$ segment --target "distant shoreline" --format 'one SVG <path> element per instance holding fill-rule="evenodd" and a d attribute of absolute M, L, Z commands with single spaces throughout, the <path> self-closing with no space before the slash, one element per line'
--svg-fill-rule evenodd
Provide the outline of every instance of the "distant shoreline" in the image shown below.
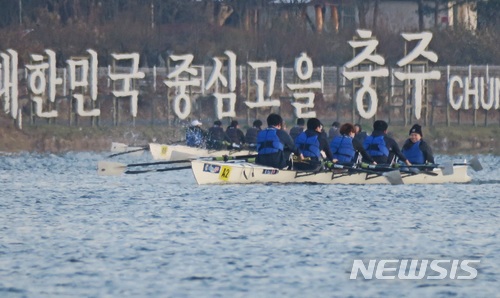
<path fill-rule="evenodd" d="M 133 127 L 129 126 L 109 127 L 71 127 L 59 125 L 26 126 L 22 130 L 16 129 L 11 122 L 3 122 L 0 128 L 0 152 L 14 153 L 18 152 L 61 153 L 73 151 L 82 151 L 105 152 L 110 150 L 111 142 L 119 142 L 134 146 L 144 146 L 151 142 L 166 144 L 181 143 L 184 138 L 184 127 L 146 126 Z M 431 146 L 435 154 L 448 154 L 452 155 L 459 154 L 487 154 L 500 155 L 500 126 L 482 127 L 461 126 L 459 127 L 424 127 L 424 138 Z M 398 142 L 401 146 L 408 135 L 409 127 L 397 126 L 389 126 L 389 132 Z"/>

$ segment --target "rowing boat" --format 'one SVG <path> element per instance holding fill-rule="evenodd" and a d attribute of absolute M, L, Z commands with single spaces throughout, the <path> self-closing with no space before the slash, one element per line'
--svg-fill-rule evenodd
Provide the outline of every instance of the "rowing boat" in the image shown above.
<path fill-rule="evenodd" d="M 303 172 L 292 170 L 283 170 L 251 163 L 244 161 L 235 160 L 224 162 L 198 159 L 190 161 L 193 173 L 198 184 L 202 185 L 207 184 L 240 184 L 263 183 L 307 183 L 330 184 L 394 184 L 385 173 L 361 169 L 343 169 L 330 171 L 314 172 Z M 431 171 L 422 171 L 417 173 L 409 171 L 401 171 L 401 179 L 403 184 L 429 184 L 452 183 L 466 183 L 472 181 L 468 174 L 466 165 L 453 166 L 453 173 L 445 175 L 442 169 L 436 168 Z M 390 172 L 396 172 L 400 173 L 399 169 Z"/>
<path fill-rule="evenodd" d="M 150 151 L 154 160 L 161 160 L 172 161 L 190 159 L 194 159 L 202 157 L 209 157 L 232 156 L 241 156 L 246 155 L 255 154 L 255 151 L 245 150 L 211 150 L 181 145 L 170 145 L 154 143 L 150 143 L 149 146 Z"/>

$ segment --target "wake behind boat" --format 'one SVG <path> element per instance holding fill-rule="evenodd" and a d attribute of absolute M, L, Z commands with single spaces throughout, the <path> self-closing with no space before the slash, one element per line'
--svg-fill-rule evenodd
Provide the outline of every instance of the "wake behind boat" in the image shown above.
<path fill-rule="evenodd" d="M 471 181 L 471 177 L 467 173 L 467 165 L 459 165 L 453 166 L 453 173 L 445 175 L 441 168 L 436 168 L 431 171 L 425 171 L 413 172 L 396 169 L 386 172 L 378 172 L 367 169 L 356 168 L 346 169 L 336 169 L 327 171 L 315 172 L 303 172 L 292 170 L 283 170 L 259 165 L 243 161 L 236 160 L 224 162 L 202 160 L 200 159 L 191 161 L 192 170 L 196 180 L 199 185 L 210 184 L 240 184 L 263 183 L 307 183 L 330 184 L 429 184 L 452 183 L 466 183 Z M 393 175 L 400 175 L 400 180 Z"/>
<path fill-rule="evenodd" d="M 256 152 L 251 150 L 212 150 L 193 147 L 182 145 L 170 145 L 154 143 L 150 143 L 149 146 L 150 151 L 154 160 L 176 161 L 177 160 L 194 159 L 202 157 L 209 157 L 232 156 L 241 156 L 245 155 L 256 154 Z"/>

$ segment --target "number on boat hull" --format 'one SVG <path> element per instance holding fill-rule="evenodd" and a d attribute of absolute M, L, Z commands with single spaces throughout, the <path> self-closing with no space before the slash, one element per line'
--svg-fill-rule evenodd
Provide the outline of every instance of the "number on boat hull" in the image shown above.
<path fill-rule="evenodd" d="M 220 172 L 219 177 L 221 180 L 228 181 L 229 179 L 232 168 L 228 166 L 222 166 L 222 168 Z"/>
<path fill-rule="evenodd" d="M 166 156 L 168 152 L 168 146 L 164 145 L 161 146 L 161 151 L 160 155 L 163 157 L 167 157 Z"/>

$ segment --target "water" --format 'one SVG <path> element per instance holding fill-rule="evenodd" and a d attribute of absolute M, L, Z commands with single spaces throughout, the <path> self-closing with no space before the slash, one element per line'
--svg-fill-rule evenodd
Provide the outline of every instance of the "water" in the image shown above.
<path fill-rule="evenodd" d="M 197 186 L 190 170 L 111 177 L 96 176 L 96 164 L 106 156 L 93 153 L 70 153 L 63 155 L 43 155 L 25 154 L 0 156 L 0 297 L 340 297 L 499 297 L 500 259 L 499 223 L 500 205 L 498 193 L 500 182 L 500 157 L 480 156 L 484 171 L 470 173 L 474 179 L 471 184 L 346 186 L 340 185 L 249 185 Z M 354 259 L 469 259 L 480 260 L 477 278 L 472 280 L 445 279 L 441 280 L 379 280 L 349 279 Z M 454 157 L 439 156 L 439 161 L 454 160 L 470 156 Z M 138 162 L 123 156 L 125 163 Z"/>

